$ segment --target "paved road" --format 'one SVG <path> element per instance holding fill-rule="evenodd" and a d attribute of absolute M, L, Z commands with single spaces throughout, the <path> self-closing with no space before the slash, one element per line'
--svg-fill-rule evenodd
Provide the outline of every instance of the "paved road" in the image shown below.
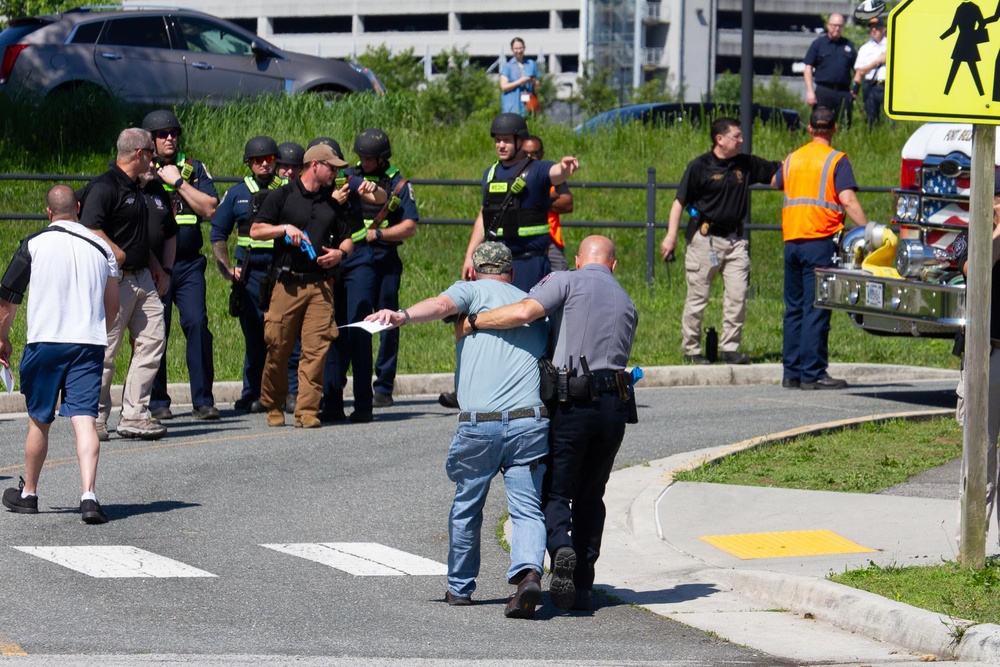
<path fill-rule="evenodd" d="M 36 660 L 35 664 L 86 664 L 87 656 L 118 655 L 104 664 L 143 664 L 142 655 L 181 654 L 197 662 L 211 655 L 221 664 L 242 664 L 242 659 L 222 656 L 326 656 L 347 659 L 419 659 L 441 665 L 498 660 L 551 660 L 563 664 L 779 665 L 774 658 L 720 640 L 601 595 L 594 616 L 556 614 L 542 607 L 535 623 L 504 620 L 501 609 L 511 588 L 502 581 L 508 557 L 492 536 L 504 510 L 501 484 L 490 496 L 484 528 L 483 566 L 476 607 L 452 609 L 441 602 L 445 579 L 439 574 L 401 574 L 427 567 L 438 573 L 447 555 L 446 515 L 453 489 L 442 471 L 455 416 L 428 398 L 402 399 L 373 424 L 333 426 L 315 431 L 266 428 L 260 415 L 251 420 L 225 411 L 222 423 L 208 426 L 185 419 L 174 420 L 168 439 L 152 443 L 113 439 L 103 447 L 98 489 L 112 522 L 102 527 L 84 526 L 75 514 L 79 481 L 67 422 L 60 420 L 54 428 L 50 462 L 43 473 L 39 516 L 0 514 L 0 562 L 7 602 L 0 613 L 0 650 L 67 657 Z M 953 383 L 939 381 L 853 388 L 846 392 L 791 392 L 775 386 L 640 389 L 640 424 L 630 428 L 618 462 L 624 466 L 816 422 L 953 404 Z M 45 559 L 68 555 L 52 547 L 127 546 L 140 549 L 140 565 L 153 572 L 155 556 L 170 559 L 163 567 L 197 568 L 181 577 L 94 577 Z M 9 485 L 21 470 L 24 418 L 0 422 L 0 484 Z M 336 568 L 299 556 L 305 551 L 339 559 Z M 371 570 L 392 567 L 392 574 L 352 575 L 359 563 Z M 78 568 L 95 567 L 90 552 Z M 113 566 L 105 562 L 96 573 L 111 574 Z"/>

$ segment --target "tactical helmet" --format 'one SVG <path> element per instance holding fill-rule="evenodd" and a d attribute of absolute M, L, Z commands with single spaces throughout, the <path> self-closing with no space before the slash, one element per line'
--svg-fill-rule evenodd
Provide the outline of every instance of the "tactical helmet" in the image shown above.
<path fill-rule="evenodd" d="M 528 139 L 529 133 L 525 119 L 518 114 L 514 113 L 501 113 L 495 117 L 491 125 L 490 131 L 491 137 L 495 137 L 500 134 L 510 134 L 522 139 Z"/>
<path fill-rule="evenodd" d="M 317 137 L 308 143 L 307 149 L 323 143 L 331 147 L 336 155 L 341 159 L 343 159 L 343 153 L 339 144 L 336 140 L 330 137 Z"/>
<path fill-rule="evenodd" d="M 262 135 L 253 137 L 246 142 L 243 159 L 245 162 L 255 157 L 263 157 L 271 155 L 278 156 L 278 147 L 274 139 L 268 136 Z"/>
<path fill-rule="evenodd" d="M 357 136 L 353 150 L 358 156 L 365 157 L 384 159 L 388 160 L 391 156 L 391 148 L 389 139 L 386 133 L 380 129 L 376 128 L 369 128 L 364 130 Z"/>
<path fill-rule="evenodd" d="M 168 110 L 158 110 L 148 113 L 143 120 L 142 125 L 143 129 L 150 132 L 155 132 L 160 130 L 176 128 L 180 130 L 181 126 L 177 118 L 174 113 Z"/>
<path fill-rule="evenodd" d="M 302 146 L 294 142 L 285 142 L 277 146 L 277 162 L 280 164 L 294 165 L 299 166 L 303 165 L 305 150 Z"/>

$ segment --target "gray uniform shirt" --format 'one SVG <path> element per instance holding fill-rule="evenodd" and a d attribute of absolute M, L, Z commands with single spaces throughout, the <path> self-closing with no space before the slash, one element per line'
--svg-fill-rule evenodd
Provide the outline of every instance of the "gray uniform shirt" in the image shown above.
<path fill-rule="evenodd" d="M 546 277 L 532 291 L 528 296 L 541 304 L 550 320 L 550 334 L 553 364 L 558 368 L 569 367 L 571 355 L 575 367 L 580 368 L 579 357 L 585 355 L 591 371 L 624 369 L 628 363 L 638 319 L 636 308 L 630 297 L 620 286 L 610 270 L 602 264 L 588 264 L 579 270 L 555 272 Z"/>

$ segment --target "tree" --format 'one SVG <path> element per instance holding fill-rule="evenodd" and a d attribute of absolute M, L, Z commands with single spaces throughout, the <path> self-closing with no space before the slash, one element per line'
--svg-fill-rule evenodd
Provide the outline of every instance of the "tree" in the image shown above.
<path fill-rule="evenodd" d="M 388 92 L 398 93 L 406 91 L 415 92 L 424 80 L 424 70 L 420 60 L 414 56 L 414 48 L 409 48 L 397 54 L 393 54 L 388 46 L 384 43 L 376 47 L 368 47 L 364 53 L 357 58 L 359 64 L 366 67 L 376 75 L 383 84 Z"/>
<path fill-rule="evenodd" d="M 0 16 L 5 17 L 2 27 L 6 28 L 7 20 L 18 17 L 39 15 L 60 12 L 79 6 L 79 0 L 0 0 Z M 104 4 L 119 6 L 121 2 L 113 0 Z"/>
<path fill-rule="evenodd" d="M 430 83 L 425 90 L 420 93 L 418 100 L 422 116 L 428 121 L 446 125 L 462 122 L 478 110 L 498 109 L 499 88 L 483 68 L 470 63 L 467 50 L 454 47 L 434 57 L 435 68 L 444 73 Z"/>
<path fill-rule="evenodd" d="M 578 103 L 585 116 L 592 116 L 605 110 L 618 107 L 618 94 L 612 85 L 613 73 L 611 69 L 605 66 L 599 66 L 591 60 L 583 63 L 582 73 L 577 79 L 578 92 L 574 101 Z"/>

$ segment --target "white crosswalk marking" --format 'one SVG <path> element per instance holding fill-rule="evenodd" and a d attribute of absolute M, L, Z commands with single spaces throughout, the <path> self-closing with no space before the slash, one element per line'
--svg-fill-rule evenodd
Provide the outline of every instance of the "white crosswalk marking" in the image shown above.
<path fill-rule="evenodd" d="M 297 544 L 265 544 L 261 546 L 291 555 L 309 560 L 358 576 L 435 576 L 447 574 L 447 565 L 376 543 L 299 543 Z"/>
<path fill-rule="evenodd" d="M 174 560 L 132 546 L 93 546 L 45 547 L 15 546 L 14 549 L 30 554 L 95 578 L 161 578 L 184 577 L 215 577 L 215 575 Z"/>

